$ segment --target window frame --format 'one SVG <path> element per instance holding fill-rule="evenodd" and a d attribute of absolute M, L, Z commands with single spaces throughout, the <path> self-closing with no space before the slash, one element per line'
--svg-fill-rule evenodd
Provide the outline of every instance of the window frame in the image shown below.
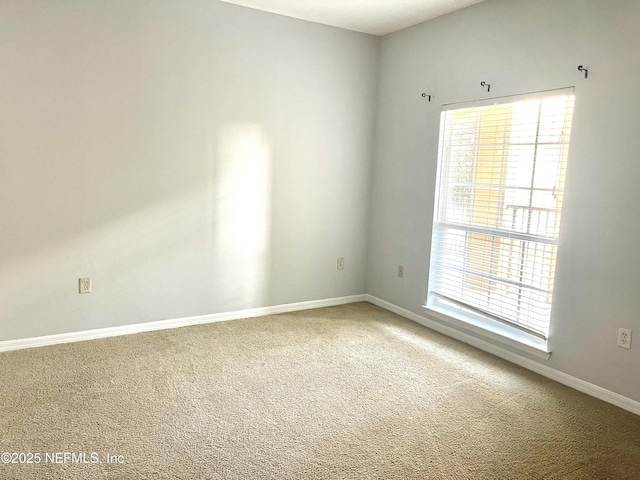
<path fill-rule="evenodd" d="M 435 275 L 434 266 L 434 257 L 436 250 L 436 237 L 439 229 L 446 228 L 448 221 L 442 221 L 443 196 L 441 190 L 443 186 L 443 168 L 448 168 L 443 157 L 443 147 L 448 138 L 446 134 L 445 115 L 441 115 L 436 182 L 434 196 L 434 215 L 432 223 L 432 242 L 430 252 L 430 260 L 429 279 L 426 302 L 423 306 L 429 315 L 475 332 L 494 337 L 501 341 L 507 340 L 509 344 L 515 342 L 531 352 L 539 353 L 549 359 L 548 335 L 522 327 L 514 322 L 451 299 L 432 290 Z M 549 97 L 564 95 L 571 97 L 571 105 L 566 110 L 570 112 L 568 132 L 563 131 L 561 136 L 568 135 L 566 142 L 562 144 L 567 150 L 563 152 L 565 164 L 561 174 L 563 183 L 566 176 L 566 164 L 575 96 L 574 86 L 567 88 L 500 97 L 478 101 L 442 105 L 442 112 L 461 110 L 477 107 L 483 107 L 500 104 L 514 104 L 525 100 L 538 99 L 542 100 Z M 559 235 L 559 224 L 555 238 L 549 238 L 506 230 L 503 235 L 510 238 L 519 237 L 524 242 L 531 240 L 545 242 L 557 249 Z M 476 230 L 479 234 L 489 235 L 494 239 L 499 232 L 498 228 L 465 225 L 464 232 Z M 554 291 L 555 263 L 550 274 L 551 282 L 550 296 Z M 473 160 L 473 169 L 479 166 L 477 151 Z M 531 192 L 535 176 L 535 165 L 531 174 Z M 535 150 L 540 143 L 537 131 L 535 139 Z M 563 210 L 561 199 L 557 211 L 559 216 Z M 549 305 L 549 325 L 551 321 L 552 300 Z M 557 250 L 553 254 L 554 263 L 557 256 Z M 538 119 L 538 132 L 540 127 L 540 119 Z M 528 207 L 532 211 L 531 201 Z M 512 122 L 508 127 L 512 129 Z M 508 121 L 513 122 L 511 117 Z"/>

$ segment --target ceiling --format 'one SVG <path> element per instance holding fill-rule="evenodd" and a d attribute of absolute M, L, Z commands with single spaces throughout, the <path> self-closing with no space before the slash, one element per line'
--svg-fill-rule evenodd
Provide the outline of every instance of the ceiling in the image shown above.
<path fill-rule="evenodd" d="M 230 3 L 314 22 L 380 36 L 396 31 L 480 2 L 485 0 L 221 0 Z"/>

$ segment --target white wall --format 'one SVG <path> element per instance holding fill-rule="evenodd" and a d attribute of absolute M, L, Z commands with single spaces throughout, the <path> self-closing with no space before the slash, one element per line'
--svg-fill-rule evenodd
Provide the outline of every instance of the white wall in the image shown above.
<path fill-rule="evenodd" d="M 640 255 L 637 248 L 640 237 L 640 136 L 637 131 L 640 125 L 640 2 L 635 0 L 602 1 L 598 0 L 493 0 L 384 37 L 381 49 L 375 158 L 374 162 L 368 281 L 368 293 L 421 315 L 427 288 L 440 104 L 576 85 L 576 102 L 570 151 L 550 338 L 553 355 L 546 365 L 640 401 L 638 370 L 640 363 Z M 618 327 L 635 329 L 636 341 L 631 351 L 615 347 Z M 591 67 L 588 81 L 576 70 L 579 63 Z M 431 104 L 419 96 L 422 91 L 437 96 Z M 404 279 L 397 278 L 397 264 L 405 265 Z M 493 85 L 489 95 L 480 86 L 481 80 Z"/>
<path fill-rule="evenodd" d="M 0 11 L 0 341 L 363 293 L 366 285 L 366 241 L 379 38 L 208 0 L 1 0 Z M 79 296 L 77 281 L 82 275 L 93 278 L 93 294 Z M 336 257 L 346 257 L 346 270 L 336 272 Z"/>

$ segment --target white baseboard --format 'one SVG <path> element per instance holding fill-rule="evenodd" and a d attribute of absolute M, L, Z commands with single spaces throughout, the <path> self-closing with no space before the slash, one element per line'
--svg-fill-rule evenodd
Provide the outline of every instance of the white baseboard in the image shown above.
<path fill-rule="evenodd" d="M 0 352 L 4 352 L 52 345 L 76 342 L 132 334 L 225 321 L 304 310 L 367 301 L 366 295 L 357 295 L 302 302 L 213 314 L 135 324 L 59 334 L 0 342 Z"/>
<path fill-rule="evenodd" d="M 544 376 L 557 382 L 621 408 L 640 416 L 640 402 L 634 400 L 596 385 L 572 376 L 568 374 L 512 352 L 508 350 L 425 317 L 400 307 L 374 296 L 366 294 L 366 301 L 434 330 L 473 346 Z"/>

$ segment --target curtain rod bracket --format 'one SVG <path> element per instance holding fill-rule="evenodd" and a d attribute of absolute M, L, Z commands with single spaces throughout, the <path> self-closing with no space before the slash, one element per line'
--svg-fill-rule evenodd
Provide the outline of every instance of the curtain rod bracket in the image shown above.
<path fill-rule="evenodd" d="M 588 77 L 588 67 L 582 66 L 584 65 L 579 65 L 578 67 L 578 71 L 583 72 L 584 72 L 584 78 L 587 79 Z"/>
<path fill-rule="evenodd" d="M 435 97 L 432 95 L 431 95 L 424 93 L 423 93 L 420 95 L 424 98 L 427 98 L 430 103 L 432 99 L 433 98 Z"/>
<path fill-rule="evenodd" d="M 490 92 L 491 85 L 487 83 L 484 81 L 483 81 L 479 84 L 483 87 L 487 87 L 487 92 Z"/>

